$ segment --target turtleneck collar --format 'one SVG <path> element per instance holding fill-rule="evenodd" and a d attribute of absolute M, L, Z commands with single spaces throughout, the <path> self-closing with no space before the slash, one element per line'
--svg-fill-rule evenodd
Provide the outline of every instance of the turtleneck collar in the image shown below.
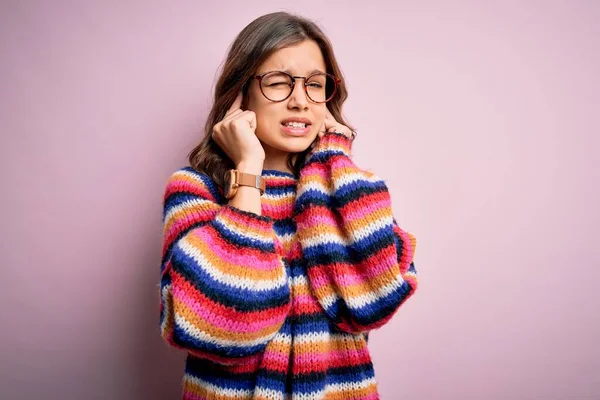
<path fill-rule="evenodd" d="M 267 187 L 276 187 L 287 186 L 292 184 L 296 184 L 298 180 L 292 173 L 271 169 L 263 169 L 261 174 L 266 183 Z"/>

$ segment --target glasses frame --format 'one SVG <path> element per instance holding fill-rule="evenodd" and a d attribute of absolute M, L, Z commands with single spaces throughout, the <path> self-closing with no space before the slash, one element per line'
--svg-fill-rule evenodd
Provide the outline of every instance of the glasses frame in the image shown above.
<path fill-rule="evenodd" d="M 330 101 L 334 97 L 337 92 L 338 86 L 341 82 L 341 79 L 336 77 L 332 74 L 321 72 L 316 72 L 312 74 L 307 77 L 299 76 L 294 76 L 284 71 L 271 71 L 265 72 L 261 74 L 252 76 L 252 78 L 258 80 L 260 90 L 264 97 L 268 100 L 272 102 L 281 102 L 287 100 L 292 94 L 294 90 L 296 83 L 296 79 L 304 79 L 304 90 L 309 100 L 315 103 L 321 104 Z M 281 73 L 289 76 L 292 81 L 292 84 L 290 92 L 284 99 L 280 100 L 272 100 L 268 97 L 265 94 L 262 87 L 262 79 L 267 75 L 272 73 Z M 330 96 L 324 101 L 316 101 L 312 99 L 308 92 L 307 83 L 309 79 L 316 75 L 326 75 L 332 78 L 334 82 L 334 87 L 332 92 Z"/>

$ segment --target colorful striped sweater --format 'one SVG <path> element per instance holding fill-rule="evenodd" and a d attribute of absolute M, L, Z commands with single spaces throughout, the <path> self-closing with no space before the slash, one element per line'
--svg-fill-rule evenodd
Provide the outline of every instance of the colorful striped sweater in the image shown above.
<path fill-rule="evenodd" d="M 187 351 L 183 388 L 183 399 L 298 399 L 379 399 L 377 385 L 367 343 L 369 331 L 383 326 L 418 286 L 413 260 L 415 245 L 414 237 L 401 230 L 392 214 L 390 194 L 383 181 L 370 172 L 359 169 L 350 158 L 352 141 L 341 133 L 326 133 L 307 158 L 299 176 L 275 170 L 262 170 L 268 187 L 261 200 L 261 215 L 245 211 L 227 204 L 222 190 L 206 175 L 188 167 L 175 172 L 167 183 L 164 199 L 164 241 L 161 267 L 160 318 L 162 335 L 169 344 Z"/>

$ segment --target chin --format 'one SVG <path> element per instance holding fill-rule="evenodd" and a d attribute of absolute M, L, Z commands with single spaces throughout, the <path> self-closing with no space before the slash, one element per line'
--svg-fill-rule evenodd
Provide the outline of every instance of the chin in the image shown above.
<path fill-rule="evenodd" d="M 273 134 L 262 136 L 259 132 L 258 136 L 263 145 L 280 152 L 293 153 L 300 153 L 308 149 L 317 135 L 310 134 L 306 136 L 296 137 L 289 136 L 282 133 L 273 135 Z"/>
<path fill-rule="evenodd" d="M 278 150 L 290 153 L 300 153 L 308 149 L 312 141 L 310 138 L 285 138 L 279 141 L 272 146 L 278 149 Z"/>

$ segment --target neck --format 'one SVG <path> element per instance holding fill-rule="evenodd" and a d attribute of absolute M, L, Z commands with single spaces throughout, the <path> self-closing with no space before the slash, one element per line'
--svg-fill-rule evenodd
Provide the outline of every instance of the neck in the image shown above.
<path fill-rule="evenodd" d="M 266 155 L 263 165 L 263 169 L 276 170 L 284 172 L 293 173 L 293 171 L 289 168 L 288 163 L 288 155 L 291 153 L 283 152 L 278 152 L 275 154 L 270 153 Z M 294 161 L 295 159 L 295 154 L 291 160 Z"/>

